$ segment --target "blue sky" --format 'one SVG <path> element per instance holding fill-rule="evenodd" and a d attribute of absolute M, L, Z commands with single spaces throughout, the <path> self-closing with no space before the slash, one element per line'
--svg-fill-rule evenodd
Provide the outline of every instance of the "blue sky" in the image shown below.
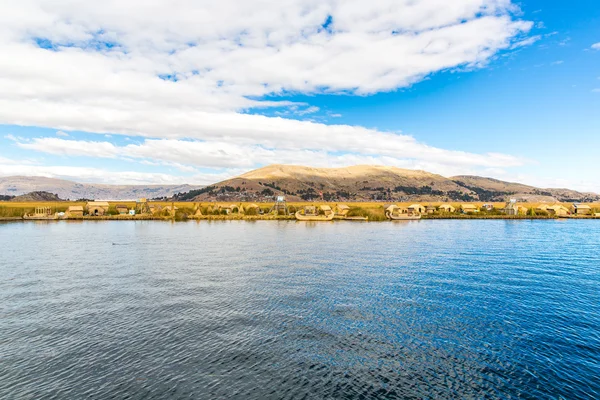
<path fill-rule="evenodd" d="M 381 164 L 428 170 L 442 175 L 475 174 L 548 187 L 565 187 L 600 192 L 598 151 L 600 134 L 600 8 L 595 1 L 579 1 L 576 8 L 559 1 L 464 0 L 445 4 L 437 0 L 423 1 L 417 7 L 407 0 L 367 6 L 364 2 L 302 2 L 282 8 L 276 4 L 260 13 L 252 0 L 235 12 L 227 0 L 220 5 L 184 2 L 178 11 L 164 3 L 150 8 L 139 2 L 141 13 L 123 9 L 115 0 L 102 7 L 80 8 L 64 0 L 52 11 L 35 4 L 15 5 L 0 20 L 0 50 L 11 57 L 0 64 L 0 164 L 0 175 L 44 175 L 89 182 L 126 183 L 210 183 L 272 162 L 331 167 L 359 164 Z M 160 18 L 166 13 L 171 14 L 170 22 Z"/>

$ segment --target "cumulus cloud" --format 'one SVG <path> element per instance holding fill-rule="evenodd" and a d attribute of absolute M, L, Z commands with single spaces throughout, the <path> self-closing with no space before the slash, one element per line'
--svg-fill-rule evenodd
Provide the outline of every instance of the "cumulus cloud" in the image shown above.
<path fill-rule="evenodd" d="M 57 136 L 64 137 L 68 137 L 69 135 L 68 133 L 61 131 L 57 131 L 56 134 Z"/>
<path fill-rule="evenodd" d="M 0 60 L 0 123 L 49 127 L 110 135 L 142 136 L 142 143 L 119 146 L 106 141 L 73 141 L 56 138 L 39 138 L 30 142 L 18 141 L 22 148 L 69 156 L 76 155 L 105 158 L 128 157 L 146 162 L 178 163 L 182 167 L 250 168 L 266 163 L 283 162 L 336 165 L 354 161 L 463 168 L 502 168 L 521 165 L 523 160 L 500 154 L 477 154 L 434 148 L 398 132 L 384 132 L 359 126 L 335 125 L 258 115 L 247 112 L 266 107 L 298 106 L 285 101 L 263 100 L 263 96 L 288 93 L 364 95 L 406 87 L 434 73 L 450 69 L 483 67 L 500 51 L 534 43 L 539 38 L 526 36 L 533 23 L 519 19 L 518 8 L 509 0 L 421 0 L 383 0 L 371 3 L 357 0 L 209 1 L 180 0 L 176 7 L 169 1 L 113 0 L 85 4 L 72 0 L 56 0 L 50 8 L 42 0 L 26 0 L 5 5 L 0 16 L 0 52 L 11 55 Z M 311 115 L 320 109 L 306 104 L 296 110 L 296 115 Z"/>
<path fill-rule="evenodd" d="M 595 50 L 600 50 L 600 42 L 594 44 L 590 47 Z"/>

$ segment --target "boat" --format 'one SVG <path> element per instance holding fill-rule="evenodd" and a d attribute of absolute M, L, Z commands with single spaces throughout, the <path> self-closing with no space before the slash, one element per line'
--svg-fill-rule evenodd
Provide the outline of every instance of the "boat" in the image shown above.
<path fill-rule="evenodd" d="M 385 214 L 388 219 L 393 220 L 421 220 L 421 213 L 409 212 L 408 208 L 402 208 L 395 205 L 389 205 L 385 210 Z"/>
<path fill-rule="evenodd" d="M 300 221 L 332 221 L 335 215 L 331 208 L 326 205 L 317 207 L 313 206 L 306 206 L 301 210 L 297 211 L 295 214 L 296 219 Z"/>
<path fill-rule="evenodd" d="M 52 213 L 52 211 L 50 207 L 36 207 L 34 213 L 32 214 L 25 214 L 22 219 L 29 220 L 55 220 L 59 219 L 58 214 L 56 213 Z"/>

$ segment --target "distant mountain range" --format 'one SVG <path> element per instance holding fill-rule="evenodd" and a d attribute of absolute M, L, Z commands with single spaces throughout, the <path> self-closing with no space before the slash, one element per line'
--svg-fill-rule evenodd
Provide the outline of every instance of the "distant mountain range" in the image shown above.
<path fill-rule="evenodd" d="M 205 201 L 262 201 L 271 199 L 278 195 L 285 195 L 288 201 L 307 201 L 324 199 L 330 201 L 457 201 L 502 202 L 512 198 L 528 202 L 592 202 L 600 200 L 600 195 L 593 193 L 583 193 L 567 189 L 543 189 L 516 183 L 505 182 L 494 179 L 474 176 L 458 176 L 449 178 L 423 171 L 381 166 L 355 166 L 343 168 L 315 168 L 286 165 L 270 165 L 198 190 L 174 196 L 178 200 Z"/>
<path fill-rule="evenodd" d="M 355 166 L 343 168 L 316 168 L 287 165 L 270 165 L 206 187 L 186 185 L 155 185 L 149 186 L 127 185 L 83 184 L 64 180 L 39 177 L 25 177 L 21 176 L 0 178 L 0 195 L 19 195 L 36 191 L 55 193 L 62 199 L 131 200 L 143 197 L 150 198 L 167 198 L 177 201 L 272 201 L 277 195 L 285 195 L 288 201 L 311 201 L 315 200 L 336 201 L 441 201 L 468 202 L 502 202 L 512 198 L 526 202 L 600 202 L 600 195 L 593 193 L 583 193 L 567 189 L 545 189 L 476 176 L 457 176 L 449 178 L 423 171 L 381 166 Z"/>
<path fill-rule="evenodd" d="M 175 194 L 201 188 L 203 186 L 181 185 L 122 185 L 92 184 L 78 183 L 66 180 L 42 177 L 16 176 L 10 177 L 0 177 L 0 195 L 18 196 L 29 193 L 42 191 L 56 194 L 59 198 L 72 200 L 81 199 L 112 200 L 134 200 L 140 198 L 170 197 Z"/>

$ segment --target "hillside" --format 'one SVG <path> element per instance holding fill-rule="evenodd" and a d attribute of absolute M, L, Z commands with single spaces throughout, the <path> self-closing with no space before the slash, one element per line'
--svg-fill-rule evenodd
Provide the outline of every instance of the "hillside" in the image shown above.
<path fill-rule="evenodd" d="M 237 177 L 214 184 L 200 190 L 177 196 L 176 200 L 209 201 L 213 200 L 226 201 L 267 201 L 278 195 L 285 195 L 288 201 L 309 201 L 323 198 L 327 201 L 490 201 L 505 201 L 512 197 L 525 201 L 591 201 L 600 200 L 600 196 L 561 189 L 540 189 L 525 185 L 471 176 L 461 176 L 449 178 L 423 171 L 381 166 L 356 166 L 344 168 L 315 168 L 286 165 L 271 165 L 244 174 Z"/>
<path fill-rule="evenodd" d="M 57 194 L 51 193 L 44 191 L 37 191 L 13 197 L 10 201 L 19 202 L 59 202 L 64 200 L 60 198 Z"/>
<path fill-rule="evenodd" d="M 62 199 L 69 199 L 73 200 L 80 199 L 113 200 L 132 200 L 144 197 L 148 198 L 163 197 L 168 197 L 180 192 L 186 192 L 191 190 L 200 188 L 202 186 L 180 185 L 121 185 L 91 184 L 79 183 L 66 180 L 42 177 L 13 176 L 11 177 L 0 177 L 0 195 L 4 195 L 17 196 L 36 191 L 44 191 L 54 193 Z"/>

